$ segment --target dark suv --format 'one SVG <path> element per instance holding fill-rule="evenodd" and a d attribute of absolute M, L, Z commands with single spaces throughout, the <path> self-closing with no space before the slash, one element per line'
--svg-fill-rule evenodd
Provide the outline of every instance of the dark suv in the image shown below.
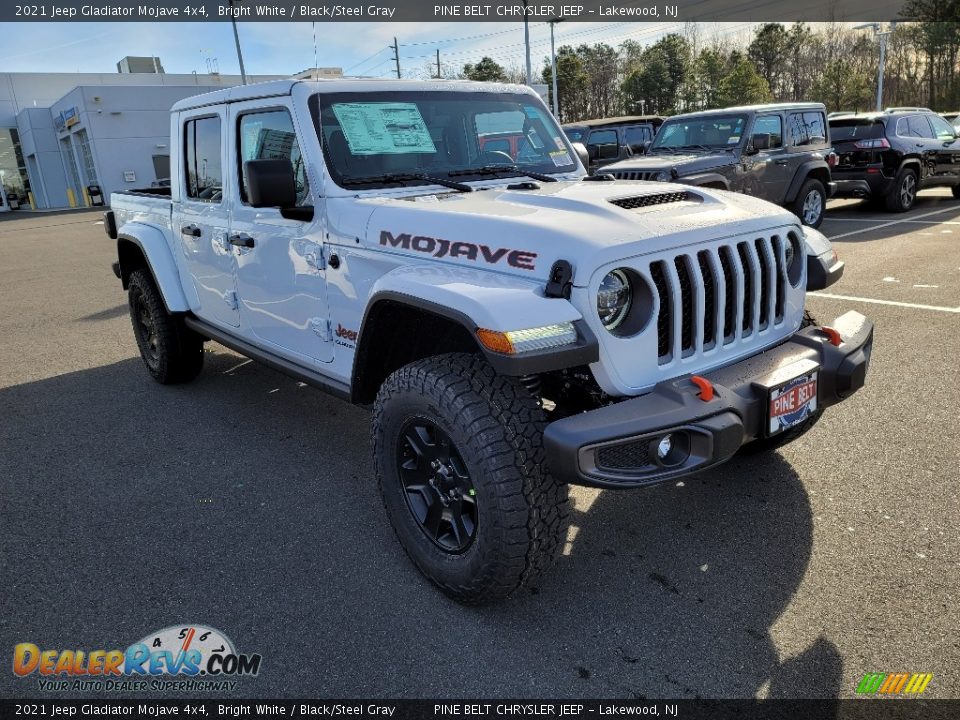
<path fill-rule="evenodd" d="M 599 168 L 643 152 L 653 139 L 664 120 L 661 116 L 626 116 L 582 121 L 563 125 L 562 128 L 570 141 L 583 144 L 587 149 L 589 160 L 588 172 L 592 173 Z"/>
<path fill-rule="evenodd" d="M 882 199 L 888 211 L 903 212 L 913 207 L 918 190 L 938 186 L 952 187 L 954 197 L 960 198 L 960 132 L 939 115 L 924 109 L 893 109 L 887 112 L 833 117 L 829 122 L 838 160 L 834 173 L 838 196 Z"/>
<path fill-rule="evenodd" d="M 727 108 L 680 115 L 666 119 L 645 155 L 607 166 L 603 171 L 621 179 L 667 181 L 743 192 L 788 207 L 808 226 L 817 227 L 822 222 L 826 201 L 832 191 L 830 164 L 835 158 L 832 153 L 824 104 L 816 103 L 786 103 Z"/>

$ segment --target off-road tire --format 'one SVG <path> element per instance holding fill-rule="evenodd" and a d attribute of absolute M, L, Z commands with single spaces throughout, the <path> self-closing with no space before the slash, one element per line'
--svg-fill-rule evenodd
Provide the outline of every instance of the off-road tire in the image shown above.
<path fill-rule="evenodd" d="M 917 172 L 910 168 L 902 168 L 897 174 L 895 181 L 891 190 L 884 200 L 886 210 L 890 212 L 905 212 L 909 210 L 915 205 L 918 188 Z"/>
<path fill-rule="evenodd" d="M 479 355 L 446 354 L 414 362 L 392 373 L 382 385 L 375 401 L 372 428 L 372 444 L 377 482 L 387 516 L 404 550 L 420 571 L 450 597 L 464 604 L 477 605 L 499 601 L 534 583 L 549 568 L 565 542 L 568 517 L 568 487 L 550 476 L 542 443 L 545 418 L 540 405 L 515 378 L 498 375 Z M 465 466 L 476 493 L 477 522 L 474 538 L 466 549 L 458 553 L 447 552 L 434 542 L 410 509 L 400 472 L 401 429 L 420 417 L 430 421 L 450 438 Z"/>
<path fill-rule="evenodd" d="M 134 333 L 141 356 L 152 377 L 161 384 L 175 384 L 191 381 L 202 371 L 204 357 L 203 348 L 203 338 L 187 327 L 181 317 L 169 314 L 161 295 L 149 271 L 144 268 L 131 273 L 128 286 L 129 309 Z"/>
<path fill-rule="evenodd" d="M 812 228 L 816 228 L 820 226 L 824 218 L 827 198 L 824 186 L 820 181 L 814 178 L 808 178 L 802 186 L 790 210 L 801 219 L 801 222 L 805 225 Z M 819 214 L 815 220 L 808 221 L 805 217 L 807 198 L 813 193 L 819 193 Z"/>
<path fill-rule="evenodd" d="M 770 438 L 759 438 L 743 446 L 742 453 L 749 455 L 775 450 L 788 444 L 799 438 L 815 426 L 822 416 L 824 410 L 818 409 L 801 423 L 781 433 Z M 799 325 L 801 329 L 819 324 L 809 311 L 805 309 L 803 322 Z"/>

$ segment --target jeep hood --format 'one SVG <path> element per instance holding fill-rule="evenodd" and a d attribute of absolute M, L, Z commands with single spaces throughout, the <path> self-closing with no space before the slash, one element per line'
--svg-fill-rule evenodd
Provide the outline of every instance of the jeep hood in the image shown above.
<path fill-rule="evenodd" d="M 799 227 L 797 217 L 777 206 L 745 195 L 665 183 L 623 181 L 609 182 L 575 182 L 539 183 L 538 189 L 512 190 L 500 185 L 467 193 L 445 193 L 400 197 L 351 197 L 327 198 L 331 223 L 370 248 L 409 256 L 412 263 L 437 262 L 483 270 L 492 270 L 543 282 L 554 262 L 562 258 L 573 264 L 575 285 L 586 285 L 594 271 L 605 263 L 748 233 L 761 233 L 786 226 Z"/>
<path fill-rule="evenodd" d="M 679 174 L 686 175 L 707 171 L 735 164 L 737 160 L 735 155 L 729 152 L 716 153 L 658 154 L 639 156 L 605 166 L 598 172 L 635 171 L 649 171 L 677 169 Z"/>

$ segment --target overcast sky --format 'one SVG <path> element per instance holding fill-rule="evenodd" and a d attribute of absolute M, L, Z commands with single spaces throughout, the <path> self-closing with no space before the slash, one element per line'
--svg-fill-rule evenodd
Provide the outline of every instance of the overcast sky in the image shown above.
<path fill-rule="evenodd" d="M 186 23 L 82 23 L 0 23 L 0 72 L 116 72 L 116 62 L 125 55 L 159 55 L 167 73 L 207 73 L 208 61 L 215 62 L 222 74 L 239 73 L 231 26 L 228 22 Z M 458 68 L 487 54 L 505 66 L 524 67 L 523 23 L 384 23 L 316 23 L 317 67 L 342 67 L 347 75 L 391 76 L 395 71 L 390 46 L 395 35 L 399 42 L 403 76 L 424 76 L 426 63 L 435 61 L 436 49 L 440 50 L 442 63 Z M 315 65 L 312 23 L 242 23 L 238 24 L 248 74 L 290 74 Z M 683 31 L 682 23 L 564 23 L 556 27 L 556 45 L 605 42 L 615 45 L 631 38 L 645 45 L 672 31 Z M 545 23 L 530 23 L 531 55 L 535 75 L 549 54 L 549 29 Z M 703 26 L 704 35 L 733 39 L 750 31 L 750 23 L 727 23 Z"/>

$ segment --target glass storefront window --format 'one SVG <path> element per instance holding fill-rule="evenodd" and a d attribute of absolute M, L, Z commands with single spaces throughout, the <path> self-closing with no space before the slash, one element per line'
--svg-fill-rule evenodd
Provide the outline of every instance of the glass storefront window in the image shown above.
<path fill-rule="evenodd" d="M 14 195 L 24 201 L 30 188 L 24 160 L 20 147 L 18 134 L 16 129 L 0 128 L 0 179 L 7 195 Z"/>

